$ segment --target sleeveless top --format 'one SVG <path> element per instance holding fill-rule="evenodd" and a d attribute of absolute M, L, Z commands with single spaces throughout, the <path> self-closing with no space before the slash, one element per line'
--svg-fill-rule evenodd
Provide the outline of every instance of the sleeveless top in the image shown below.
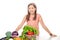
<path fill-rule="evenodd" d="M 39 18 L 40 14 L 37 14 L 36 16 L 36 20 L 33 20 L 33 19 L 32 15 L 29 19 L 29 21 L 27 21 L 27 25 L 29 25 L 35 27 L 38 31 L 39 29 Z"/>

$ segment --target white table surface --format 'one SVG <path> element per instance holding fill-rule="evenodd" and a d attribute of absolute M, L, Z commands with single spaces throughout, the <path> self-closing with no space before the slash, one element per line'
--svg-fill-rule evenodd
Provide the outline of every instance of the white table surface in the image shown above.
<path fill-rule="evenodd" d="M 58 37 L 39 37 L 39 40 L 60 40 L 60 36 L 56 36 Z"/>

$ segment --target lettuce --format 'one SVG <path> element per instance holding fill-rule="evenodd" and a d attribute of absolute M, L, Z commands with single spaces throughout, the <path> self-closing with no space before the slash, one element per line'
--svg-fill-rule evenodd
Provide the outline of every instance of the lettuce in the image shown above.
<path fill-rule="evenodd" d="M 23 33 L 25 34 L 29 31 L 34 32 L 35 35 L 38 34 L 38 30 L 35 28 L 31 26 L 27 25 L 25 25 L 23 29 Z"/>
<path fill-rule="evenodd" d="M 34 32 L 34 34 L 35 36 L 31 36 L 30 40 L 31 39 L 32 40 L 36 40 L 36 36 L 38 34 L 38 30 L 35 28 L 29 25 L 25 25 L 23 29 L 22 35 L 18 37 L 22 38 L 22 40 L 29 40 L 29 38 L 30 37 L 26 36 L 28 31 Z"/>

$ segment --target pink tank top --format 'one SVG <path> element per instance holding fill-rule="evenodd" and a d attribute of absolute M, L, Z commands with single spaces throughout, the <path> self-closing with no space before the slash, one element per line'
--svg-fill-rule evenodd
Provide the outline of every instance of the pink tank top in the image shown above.
<path fill-rule="evenodd" d="M 36 19 L 37 20 L 33 20 L 33 17 L 30 17 L 28 23 L 27 21 L 27 25 L 33 26 L 34 27 L 38 29 L 39 29 L 39 24 L 38 26 L 39 22 L 39 14 L 37 14 Z"/>

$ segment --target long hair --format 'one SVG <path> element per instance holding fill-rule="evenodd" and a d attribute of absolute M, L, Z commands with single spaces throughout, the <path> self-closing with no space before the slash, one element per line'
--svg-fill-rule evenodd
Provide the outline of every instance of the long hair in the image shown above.
<path fill-rule="evenodd" d="M 35 9 L 36 8 L 34 15 L 33 21 L 34 20 L 36 20 L 36 16 L 37 8 L 35 4 L 34 3 L 30 3 L 28 6 L 28 9 L 30 5 L 33 5 Z M 29 21 L 30 16 L 30 12 L 28 10 L 28 13 L 26 17 L 27 21 Z"/>

